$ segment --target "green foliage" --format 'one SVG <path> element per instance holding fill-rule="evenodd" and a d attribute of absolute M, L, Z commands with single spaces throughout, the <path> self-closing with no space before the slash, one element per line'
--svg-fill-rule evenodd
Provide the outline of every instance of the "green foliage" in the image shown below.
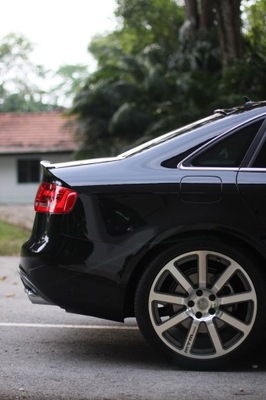
<path fill-rule="evenodd" d="M 170 54 L 176 47 L 179 36 L 179 30 L 184 20 L 184 8 L 177 5 L 176 1 L 172 0 L 117 0 L 117 8 L 115 13 L 119 22 L 118 29 L 106 36 L 97 35 L 91 42 L 89 46 L 89 50 L 94 56 L 100 67 L 113 62 L 122 55 L 122 58 L 125 54 L 132 55 L 136 55 L 152 44 L 157 44 Z"/>
<path fill-rule="evenodd" d="M 32 53 L 33 47 L 31 43 L 30 43 L 24 35 L 14 34 L 16 33 L 10 33 L 4 37 L 2 43 L 0 43 L 0 57 L 1 69 L 5 68 L 7 70 L 14 67 L 14 62 L 16 59 L 16 65 L 20 65 L 19 60 L 28 62 L 29 60 L 28 56 L 31 51 Z"/>
<path fill-rule="evenodd" d="M 217 24 L 213 24 L 213 7 L 209 15 L 212 22 L 206 30 L 206 24 L 194 31 L 185 15 L 184 2 L 176 0 L 117 0 L 116 16 L 117 20 L 117 30 L 105 36 L 96 35 L 88 47 L 98 64 L 97 70 L 89 75 L 87 67 L 83 65 L 64 65 L 54 72 L 33 64 L 29 58 L 34 46 L 22 35 L 11 34 L 0 40 L 0 112 L 15 111 L 44 111 L 62 105 L 71 106 L 69 113 L 77 117 L 77 135 L 81 138 L 83 145 L 77 155 L 78 158 L 97 156 L 114 155 L 137 142 L 143 141 L 178 127 L 210 113 L 216 108 L 229 107 L 242 102 L 244 94 L 254 100 L 264 99 L 266 83 L 265 73 L 266 61 L 266 5 L 265 0 L 243 1 L 243 39 L 245 43 L 245 51 L 243 57 L 237 60 L 225 70 L 222 65 L 221 44 L 218 39 Z M 47 91 L 42 84 L 49 79 L 53 86 Z M 199 13 L 204 1 L 197 0 Z M 224 2 L 219 2 L 221 8 Z"/>
<path fill-rule="evenodd" d="M 63 105 L 67 107 L 71 105 L 74 95 L 81 89 L 88 75 L 88 67 L 84 65 L 79 64 L 71 65 L 68 64 L 60 66 L 53 74 L 50 70 L 49 77 L 52 83 L 53 80 L 55 82 L 49 91 L 45 96 L 49 104 L 61 106 Z"/>
<path fill-rule="evenodd" d="M 70 105 L 75 93 L 79 91 L 88 74 L 88 70 L 87 66 L 81 65 L 63 65 L 56 71 L 50 71 L 46 69 L 41 65 L 37 65 L 31 61 L 31 56 L 33 49 L 32 45 L 25 36 L 19 34 L 11 33 L 0 40 L 0 112 L 26 112 L 45 111 L 53 109 L 59 106 L 68 106 Z M 49 82 L 50 88 L 46 83 Z"/>
<path fill-rule="evenodd" d="M 45 78 L 46 73 L 45 69 L 41 66 L 33 64 L 30 59 L 30 55 L 33 50 L 32 44 L 27 39 L 25 36 L 12 33 L 4 37 L 0 43 L 0 112 L 11 111 L 33 111 L 40 108 L 47 108 L 41 103 L 42 93 L 37 84 L 38 80 Z"/>
<path fill-rule="evenodd" d="M 101 66 L 96 72 L 89 77 L 85 85 L 75 98 L 71 112 L 78 117 L 78 132 L 83 141 L 83 150 L 78 157 L 90 156 L 115 155 L 136 141 L 143 141 L 173 129 L 195 117 L 201 116 L 202 110 L 209 112 L 211 94 L 215 89 L 218 75 L 215 70 L 215 66 L 220 63 L 214 47 L 211 43 L 197 41 L 184 51 L 184 46 L 176 46 L 175 53 L 156 43 L 152 43 L 136 54 L 128 54 L 121 49 L 109 47 L 105 50 L 105 44 L 109 42 L 109 36 L 106 42 L 102 39 L 98 42 L 93 41 L 94 55 L 98 54 Z M 206 82 L 207 91 L 202 90 L 202 82 Z M 215 72 L 210 77 L 211 71 Z M 97 49 L 97 43 L 101 45 Z M 187 97 L 190 101 L 184 101 Z M 196 104 L 200 103 L 201 108 Z"/>
<path fill-rule="evenodd" d="M 221 44 L 218 39 L 217 24 L 211 24 L 208 30 L 199 28 L 196 32 L 189 31 L 190 25 L 185 21 L 184 8 L 173 0 L 117 0 L 116 14 L 119 24 L 117 30 L 106 36 L 96 36 L 88 47 L 98 62 L 98 70 L 89 76 L 85 84 L 75 98 L 70 112 L 77 116 L 79 133 L 83 139 L 84 145 L 80 156 L 91 156 L 114 155 L 137 142 L 146 140 L 213 112 L 215 108 L 230 107 L 243 102 L 244 95 L 256 100 L 264 99 L 266 82 L 265 73 L 266 59 L 265 22 L 266 8 L 264 0 L 258 0 L 245 10 L 246 21 L 245 26 L 245 52 L 242 59 L 238 59 L 225 70 L 222 61 Z"/>
<path fill-rule="evenodd" d="M 22 244 L 30 237 L 30 231 L 26 229 L 12 225 L 2 221 L 0 221 L 0 256 L 19 255 Z"/>
<path fill-rule="evenodd" d="M 253 4 L 245 6 L 245 13 L 247 14 L 247 18 L 245 20 L 245 24 L 244 24 L 246 32 L 246 36 L 251 45 L 253 49 L 256 49 L 256 52 L 261 51 L 265 54 L 266 48 L 266 5 L 265 0 L 258 0 Z"/>
<path fill-rule="evenodd" d="M 173 51 L 176 47 L 179 35 L 179 30 L 184 20 L 184 11 L 183 7 L 178 6 L 175 0 L 168 0 L 164 1 L 160 0 L 117 0 L 117 5 L 116 16 L 121 20 L 122 26 L 121 33 L 122 43 L 127 45 L 131 44 L 130 52 L 134 54 L 140 52 L 147 46 L 153 43 L 157 43 L 168 51 Z M 122 38 L 125 34 L 124 40 Z M 121 47 L 125 50 L 127 48 Z"/>
<path fill-rule="evenodd" d="M 167 59 L 178 41 L 178 31 L 183 21 L 184 10 L 172 0 L 168 0 L 164 3 L 159 0 L 131 0 L 127 1 L 118 1 L 116 13 L 120 25 L 116 31 L 104 37 L 96 36 L 90 44 L 89 49 L 98 62 L 98 70 L 89 76 L 86 83 L 75 98 L 70 113 L 75 114 L 78 120 L 77 134 L 83 139 L 83 147 L 78 157 L 84 156 L 84 152 L 90 156 L 96 156 L 108 154 L 116 154 L 131 142 L 144 135 L 146 131 L 152 132 L 151 126 L 160 117 L 161 109 L 166 110 L 167 97 L 171 94 L 172 88 L 171 76 L 167 77 Z"/>
<path fill-rule="evenodd" d="M 7 94 L 4 96 L 4 100 L 2 104 L 0 104 L 0 112 L 32 112 L 47 111 L 51 109 L 52 107 L 51 105 L 43 103 L 43 102 L 35 100 L 32 96 L 26 96 L 22 94 L 18 93 L 13 93 L 15 94 Z"/>

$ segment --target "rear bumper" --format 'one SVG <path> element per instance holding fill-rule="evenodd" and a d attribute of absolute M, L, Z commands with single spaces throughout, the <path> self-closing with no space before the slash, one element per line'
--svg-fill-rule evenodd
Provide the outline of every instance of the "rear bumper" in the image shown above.
<path fill-rule="evenodd" d="M 50 265 L 48 260 L 46 264 L 39 257 L 26 257 L 25 255 L 20 259 L 19 271 L 20 277 L 30 301 L 35 304 L 55 305 L 69 312 L 102 318 L 122 322 L 124 319 L 124 288 L 101 276 L 91 275 L 86 264 L 79 265 L 68 265 L 58 264 Z"/>
<path fill-rule="evenodd" d="M 23 283 L 25 292 L 28 296 L 28 297 L 33 304 L 49 305 L 53 305 L 55 304 L 51 301 L 39 291 L 26 275 L 20 267 L 18 271 L 22 282 Z"/>

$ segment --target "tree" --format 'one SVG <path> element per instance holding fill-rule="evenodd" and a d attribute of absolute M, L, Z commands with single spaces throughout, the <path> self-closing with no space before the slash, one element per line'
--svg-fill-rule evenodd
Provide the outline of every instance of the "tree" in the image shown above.
<path fill-rule="evenodd" d="M 47 74 L 47 79 L 49 79 L 50 84 L 48 89 L 43 96 L 43 99 L 46 103 L 67 108 L 71 106 L 74 96 L 78 93 L 85 81 L 88 75 L 88 67 L 84 65 L 78 64 L 72 65 L 66 64 L 61 66 L 55 71 L 49 71 Z"/>
<path fill-rule="evenodd" d="M 184 18 L 184 12 L 183 7 L 180 7 L 175 0 L 168 0 L 164 1 L 158 0 L 117 0 L 117 8 L 115 13 L 121 25 L 120 37 L 120 41 L 123 46 L 123 50 L 133 54 L 138 53 L 151 44 L 158 44 L 167 51 L 172 52 L 176 47 L 179 35 L 179 30 Z"/>
<path fill-rule="evenodd" d="M 0 46 L 0 111 L 32 111 L 38 109 L 40 105 L 42 109 L 47 108 L 42 102 L 43 91 L 38 86 L 39 82 L 45 78 L 46 72 L 45 67 L 31 63 L 30 56 L 33 49 L 32 45 L 25 36 L 11 33 L 2 39 Z"/>
<path fill-rule="evenodd" d="M 182 5 L 176 0 L 117 0 L 118 7 L 116 13 L 119 23 L 118 29 L 107 36 L 98 36 L 91 42 L 89 49 L 98 61 L 98 70 L 88 78 L 85 84 L 75 98 L 70 112 L 77 117 L 79 134 L 83 136 L 84 144 L 83 149 L 88 150 L 87 156 L 115 154 L 122 150 L 128 143 L 139 142 L 173 129 L 200 116 L 210 114 L 215 108 L 230 107 L 241 101 L 245 94 L 253 98 L 262 94 L 265 86 L 265 62 L 261 54 L 256 53 L 248 33 L 243 34 L 241 17 L 240 0 L 186 0 Z M 253 57 L 252 67 L 248 61 L 249 57 Z"/>
<path fill-rule="evenodd" d="M 222 61 L 224 70 L 228 67 L 232 65 L 235 61 L 239 60 L 243 57 L 244 53 L 244 43 L 241 30 L 241 12 L 240 10 L 241 0 L 223 0 L 223 2 L 215 0 L 216 14 L 218 25 L 218 29 L 220 40 L 220 45 L 222 57 Z"/>
<path fill-rule="evenodd" d="M 111 153 L 116 153 L 119 148 L 125 145 L 128 141 L 133 140 L 138 136 L 140 131 L 144 132 L 151 121 L 151 109 L 148 105 L 149 103 L 151 92 L 153 92 L 153 96 L 162 97 L 162 92 L 155 89 L 154 81 L 155 67 L 150 65 L 147 59 L 148 55 L 146 50 L 146 54 L 138 57 L 126 55 L 120 55 L 119 61 L 114 64 L 108 64 L 103 67 L 90 76 L 85 85 L 75 99 L 71 112 L 78 115 L 78 120 L 82 122 L 78 124 L 78 133 L 82 136 L 85 146 L 92 156 L 95 154 L 100 155 L 105 153 L 107 149 Z M 159 79 L 155 83 L 159 85 Z M 90 132 L 89 136 L 86 132 Z"/>
<path fill-rule="evenodd" d="M 244 51 L 244 43 L 241 30 L 241 0 L 199 0 L 185 0 L 186 20 L 185 25 L 189 33 L 192 40 L 200 36 L 202 39 L 209 35 L 209 30 L 217 26 L 219 38 L 222 64 L 224 70 L 235 62 L 243 57 Z"/>
<path fill-rule="evenodd" d="M 214 20 L 214 0 L 201 0 L 200 3 L 196 0 L 185 0 L 186 21 L 188 27 L 192 32 L 193 34 L 198 33 L 199 30 L 205 33 L 213 26 Z"/>
<path fill-rule="evenodd" d="M 152 134 L 153 128 L 159 120 L 161 112 L 165 114 L 165 125 L 167 120 L 168 108 L 166 100 L 175 86 L 171 73 L 167 74 L 167 67 L 168 59 L 179 39 L 179 29 L 183 21 L 183 7 L 178 6 L 174 0 L 168 0 L 164 3 L 159 0 L 118 0 L 116 15 L 120 22 L 119 28 L 114 32 L 104 37 L 97 36 L 90 44 L 89 49 L 98 62 L 98 70 L 88 78 L 86 83 L 75 98 L 71 112 L 77 116 L 78 122 L 78 132 L 84 139 L 84 144 L 90 155 L 99 154 L 104 154 L 108 148 L 109 153 L 116 153 L 128 143 L 134 141 L 145 133 Z"/>
<path fill-rule="evenodd" d="M 25 36 L 20 34 L 11 33 L 0 40 L 0 112 L 8 112 L 45 111 L 60 107 L 69 107 L 75 94 L 80 89 L 88 74 L 88 70 L 87 66 L 79 65 L 63 65 L 56 71 L 47 70 L 43 65 L 37 65 L 31 61 L 31 55 L 33 50 L 33 46 Z"/>
<path fill-rule="evenodd" d="M 243 50 L 243 55 L 228 67 L 224 72 L 222 81 L 220 85 L 220 96 L 221 100 L 230 105 L 234 104 L 238 93 L 247 95 L 250 99 L 259 100 L 265 99 L 266 78 L 265 74 L 266 62 L 266 49 L 265 32 L 266 34 L 265 21 L 266 5 L 264 0 L 257 0 L 252 2 L 247 1 L 243 1 L 242 12 L 245 17 L 242 21 L 243 42 L 244 42 Z"/>
<path fill-rule="evenodd" d="M 261 54 L 266 55 L 266 26 L 265 22 L 266 8 L 266 4 L 264 0 L 257 0 L 256 2 L 250 5 L 247 5 L 244 9 L 246 16 L 244 23 L 244 30 L 246 34 L 246 37 L 250 44 L 257 52 Z"/>

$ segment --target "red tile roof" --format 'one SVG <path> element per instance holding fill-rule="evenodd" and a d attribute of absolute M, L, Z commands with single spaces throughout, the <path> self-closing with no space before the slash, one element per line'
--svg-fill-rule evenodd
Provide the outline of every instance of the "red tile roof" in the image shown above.
<path fill-rule="evenodd" d="M 73 151 L 78 147 L 74 137 L 74 127 L 70 118 L 64 117 L 61 111 L 49 111 L 51 112 L 7 113 L 0 113 L 0 153 L 4 154 L 13 153 L 44 152 L 54 152 Z"/>

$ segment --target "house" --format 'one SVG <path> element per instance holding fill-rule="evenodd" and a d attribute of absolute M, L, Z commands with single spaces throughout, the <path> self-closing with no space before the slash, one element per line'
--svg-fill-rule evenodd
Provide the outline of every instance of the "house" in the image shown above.
<path fill-rule="evenodd" d="M 24 204 L 33 202 L 40 180 L 41 175 L 40 160 L 48 160 L 52 162 L 60 162 L 72 160 L 74 152 L 78 146 L 74 136 L 74 129 L 73 124 L 69 123 L 70 119 L 63 116 L 62 111 L 48 111 L 50 112 L 8 113 L 0 113 L 0 204 Z"/>

